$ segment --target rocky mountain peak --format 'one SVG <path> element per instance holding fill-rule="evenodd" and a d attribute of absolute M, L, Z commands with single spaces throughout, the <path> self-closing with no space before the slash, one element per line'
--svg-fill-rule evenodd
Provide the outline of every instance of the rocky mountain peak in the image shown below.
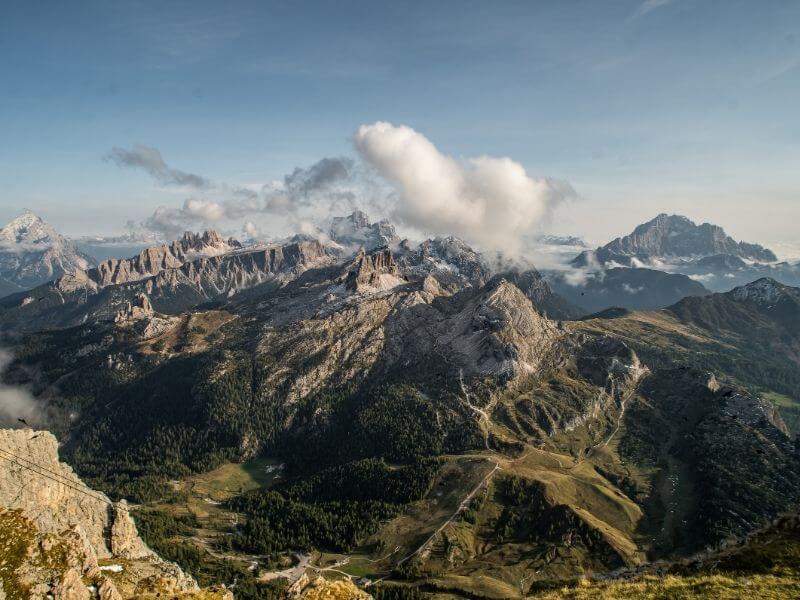
<path fill-rule="evenodd" d="M 565 319 L 573 317 L 579 314 L 579 310 L 571 305 L 565 300 L 554 293 L 545 279 L 535 268 L 522 271 L 514 270 L 498 274 L 491 279 L 488 285 L 504 280 L 511 282 L 532 302 L 539 312 L 554 319 Z"/>
<path fill-rule="evenodd" d="M 344 219 L 349 222 L 353 226 L 358 228 L 369 227 L 370 223 L 368 216 L 364 211 L 359 210 L 356 210 Z"/>
<path fill-rule="evenodd" d="M 636 227 L 631 234 L 614 240 L 597 251 L 601 259 L 606 255 L 611 257 L 615 255 L 653 257 L 694 257 L 727 254 L 747 259 L 769 262 L 778 260 L 773 252 L 759 245 L 735 241 L 719 226 L 708 223 L 696 224 L 685 216 L 662 213 L 650 221 Z"/>
<path fill-rule="evenodd" d="M 5 225 L 0 231 L 0 243 L 9 250 L 11 245 L 18 245 L 23 249 L 37 246 L 48 247 L 55 245 L 70 245 L 70 243 L 53 228 L 32 212 L 26 211 Z"/>
<path fill-rule="evenodd" d="M 382 291 L 390 289 L 405 282 L 401 275 L 400 270 L 391 252 L 387 246 L 368 253 L 361 250 L 354 259 L 346 280 L 346 286 L 348 290 L 361 292 Z"/>
<path fill-rule="evenodd" d="M 93 263 L 92 259 L 78 252 L 72 242 L 60 235 L 57 230 L 31 211 L 26 211 L 0 229 L 0 296 L 27 289 L 68 273 L 73 273 L 87 268 Z"/>
<path fill-rule="evenodd" d="M 19 244 L 26 243 L 46 243 L 61 238 L 53 228 L 47 224 L 38 216 L 30 211 L 26 211 L 5 225 L 0 231 L 0 240 L 7 241 Z"/>
<path fill-rule="evenodd" d="M 187 232 L 179 239 L 169 244 L 148 247 L 132 258 L 118 259 L 111 258 L 101 262 L 98 267 L 88 273 L 89 278 L 101 287 L 122 284 L 140 280 L 156 275 L 168 269 L 177 269 L 187 262 L 198 258 L 224 255 L 242 247 L 235 239 L 226 240 L 216 231 L 208 230 L 203 233 Z"/>
<path fill-rule="evenodd" d="M 202 234 L 188 231 L 184 233 L 180 239 L 172 243 L 170 247 L 174 255 L 180 258 L 187 259 L 194 255 L 203 255 L 207 256 L 225 253 L 241 247 L 241 243 L 231 238 L 227 240 L 219 233 L 214 230 L 206 230 Z"/>
<path fill-rule="evenodd" d="M 147 318 L 153 315 L 154 311 L 152 305 L 148 296 L 143 293 L 138 293 L 131 301 L 126 304 L 125 308 L 118 312 L 114 321 L 118 323 L 122 322 Z"/>
<path fill-rule="evenodd" d="M 329 234 L 331 239 L 342 246 L 361 247 L 367 250 L 396 244 L 399 240 L 393 225 L 385 220 L 374 223 L 370 222 L 367 213 L 357 210 L 345 217 L 337 217 L 332 220 Z"/>
<path fill-rule="evenodd" d="M 733 289 L 730 293 L 733 298 L 738 301 L 751 301 L 760 305 L 773 305 L 783 297 L 787 295 L 787 288 L 772 278 L 765 277 L 743 286 L 738 287 Z"/>
<path fill-rule="evenodd" d="M 416 248 L 412 248 L 411 244 L 406 240 L 400 243 L 400 249 L 402 253 L 402 263 L 411 271 L 422 275 L 432 273 L 464 279 L 474 284 L 480 285 L 487 282 L 492 272 L 483 257 L 462 240 L 452 236 L 432 239 L 424 241 Z"/>

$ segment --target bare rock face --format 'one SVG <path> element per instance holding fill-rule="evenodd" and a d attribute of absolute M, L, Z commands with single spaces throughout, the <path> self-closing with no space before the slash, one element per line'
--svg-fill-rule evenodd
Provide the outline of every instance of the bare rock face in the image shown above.
<path fill-rule="evenodd" d="M 103 577 L 98 587 L 98 593 L 100 600 L 123 600 L 121 595 L 115 586 L 108 578 Z"/>
<path fill-rule="evenodd" d="M 442 329 L 440 345 L 446 345 L 451 356 L 458 357 L 467 371 L 479 376 L 499 376 L 510 381 L 521 375 L 537 372 L 549 356 L 553 345 L 564 332 L 553 322 L 540 315 L 526 296 L 514 284 L 502 280 L 488 286 L 460 312 L 446 320 Z"/>
<path fill-rule="evenodd" d="M 165 270 L 178 268 L 185 262 L 206 256 L 214 256 L 230 252 L 242 246 L 240 243 L 232 239 L 227 241 L 216 231 L 211 230 L 200 234 L 186 231 L 181 239 L 175 241 L 168 245 L 154 246 L 142 250 L 139 255 L 129 259 L 108 259 L 89 272 L 89 277 L 101 287 L 132 282 L 156 275 Z"/>
<path fill-rule="evenodd" d="M 155 556 L 139 537 L 136 527 L 129 513 L 126 501 L 123 500 L 114 504 L 110 539 L 111 551 L 114 556 L 132 560 L 148 558 Z"/>
<path fill-rule="evenodd" d="M 337 258 L 317 240 L 301 240 L 286 244 L 275 244 L 244 251 L 230 248 L 230 241 L 219 248 L 217 235 L 205 234 L 197 242 L 194 237 L 184 236 L 184 244 L 175 249 L 171 247 L 149 248 L 133 259 L 106 261 L 106 265 L 86 272 L 78 272 L 32 290 L 0 311 L 0 327 L 7 327 L 23 331 L 74 326 L 93 320 L 108 322 L 118 318 L 126 319 L 137 307 L 145 309 L 138 299 L 144 293 L 156 312 L 169 315 L 190 309 L 208 300 L 232 297 L 239 292 L 269 281 L 288 282 L 309 269 L 330 266 Z M 216 252 L 184 251 L 199 245 L 201 249 L 213 248 Z"/>
<path fill-rule="evenodd" d="M 445 279 L 450 278 L 463 283 L 467 282 L 472 285 L 481 285 L 490 279 L 491 270 L 481 255 L 460 239 L 452 237 L 429 239 L 414 247 L 406 239 L 399 244 L 398 261 L 405 272 L 420 276 L 428 274 L 434 274 Z"/>
<path fill-rule="evenodd" d="M 738 242 L 729 236 L 721 227 L 707 223 L 697 225 L 685 216 L 661 214 L 650 221 L 636 227 L 632 233 L 624 237 L 615 239 L 593 253 L 598 260 L 605 262 L 627 256 L 652 257 L 688 257 L 728 255 L 741 258 L 767 262 L 777 261 L 777 257 L 772 251 L 757 244 Z M 575 260 L 585 264 L 591 253 L 584 252 Z"/>
<path fill-rule="evenodd" d="M 105 532 L 109 524 L 109 510 L 110 500 L 103 494 L 88 488 L 69 467 L 58 460 L 58 444 L 56 438 L 48 432 L 35 432 L 29 429 L 10 430 L 4 429 L 0 431 L 0 453 L 3 457 L 0 473 L 0 506 L 10 509 L 21 509 L 41 533 L 58 534 L 78 524 L 99 559 L 107 558 L 112 555 L 106 543 Z"/>
<path fill-rule="evenodd" d="M 115 318 L 115 322 L 119 323 L 125 321 L 138 320 L 152 316 L 154 312 L 151 302 L 146 294 L 138 294 L 133 300 L 126 305 L 124 309 L 118 312 Z"/>
<path fill-rule="evenodd" d="M 87 487 L 68 466 L 59 461 L 57 441 L 49 432 L 20 429 L 14 430 L 2 429 L 0 433 L 0 455 L 3 467 L 0 471 L 0 545 L 0 589 L 14 590 L 14 597 L 44 598 L 49 596 L 56 600 L 86 600 L 97 597 L 88 587 L 92 585 L 103 599 L 118 600 L 125 598 L 155 598 L 180 593 L 182 598 L 213 598 L 229 600 L 233 597 L 226 589 L 203 590 L 175 564 L 164 561 L 145 545 L 139 536 L 125 501 L 113 503 L 103 494 Z M 122 560 L 123 565 L 115 565 L 114 575 L 104 573 L 103 566 Z"/>
<path fill-rule="evenodd" d="M 62 600 L 90 600 L 92 595 L 88 588 L 82 580 L 82 574 L 78 569 L 72 568 L 66 571 L 60 581 L 58 581 L 54 587 L 52 594 L 54 598 L 58 598 Z"/>
<path fill-rule="evenodd" d="M 362 251 L 356 256 L 352 270 L 348 274 L 346 284 L 347 289 L 351 291 L 382 291 L 390 289 L 405 282 L 395 261 L 390 250 L 385 247 L 368 254 Z"/>

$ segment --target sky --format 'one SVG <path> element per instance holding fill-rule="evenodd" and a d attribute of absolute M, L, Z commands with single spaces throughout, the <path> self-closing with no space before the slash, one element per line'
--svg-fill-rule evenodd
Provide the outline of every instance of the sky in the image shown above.
<path fill-rule="evenodd" d="M 515 232 L 527 227 L 604 242 L 665 211 L 720 224 L 735 238 L 790 247 L 800 239 L 800 8 L 797 1 L 684 0 L 356 2 L 204 2 L 97 1 L 51 2 L 3 1 L 0 16 L 0 221 L 5 222 L 27 207 L 69 235 L 121 233 L 128 222 L 153 224 L 153 217 L 185 216 L 187 201 L 214 217 L 214 203 L 259 202 L 255 217 L 239 204 L 222 228 L 255 223 L 262 231 L 281 218 L 262 208 L 299 173 L 306 184 L 320 159 L 343 157 L 345 167 L 374 182 L 366 207 L 395 216 L 410 228 L 426 230 L 425 206 L 444 201 L 458 231 L 479 232 L 482 220 L 496 229 L 482 240 L 491 244 L 519 211 Z M 326 214 L 318 204 L 346 197 L 340 188 L 317 198 L 315 217 Z M 301 195 L 282 194 L 282 203 L 303 202 Z M 438 232 L 449 223 L 440 220 L 429 231 Z M 332 201 L 329 214 L 347 203 Z M 470 220 L 457 211 L 479 211 Z M 405 150 L 397 163 L 396 142 Z"/>

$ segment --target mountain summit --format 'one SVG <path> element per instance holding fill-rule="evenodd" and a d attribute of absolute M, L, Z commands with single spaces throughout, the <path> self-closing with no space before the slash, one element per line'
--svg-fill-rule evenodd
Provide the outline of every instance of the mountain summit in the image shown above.
<path fill-rule="evenodd" d="M 367 251 L 376 248 L 395 244 L 400 241 L 392 224 L 385 220 L 374 223 L 370 223 L 368 215 L 362 211 L 358 210 L 345 217 L 336 217 L 331 221 L 330 234 L 331 239 L 342 246 L 357 247 L 361 246 Z"/>
<path fill-rule="evenodd" d="M 800 282 L 800 263 L 779 262 L 773 251 L 758 244 L 738 241 L 729 236 L 721 226 L 707 223 L 696 224 L 685 216 L 661 214 L 648 222 L 638 226 L 629 235 L 618 238 L 597 249 L 583 251 L 569 263 L 575 268 L 592 272 L 602 272 L 619 267 L 643 268 L 677 274 L 690 278 L 713 292 L 723 292 L 764 277 L 772 278 L 786 285 L 797 286 Z M 635 288 L 641 285 L 631 273 L 624 273 L 627 283 Z"/>
<path fill-rule="evenodd" d="M 31 211 L 26 211 L 0 229 L 0 297 L 16 292 L 31 288 L 68 273 L 89 268 L 94 261 L 78 251 L 72 242 L 62 236 L 52 227 Z"/>
<path fill-rule="evenodd" d="M 605 263 L 613 260 L 625 262 L 625 258 L 635 257 L 644 260 L 653 258 L 702 257 L 724 255 L 762 262 L 773 262 L 778 260 L 772 251 L 757 244 L 738 242 L 726 234 L 722 227 L 707 223 L 697 224 L 683 216 L 662 213 L 650 221 L 636 227 L 631 234 L 614 240 L 597 250 L 595 254 L 600 262 Z M 586 260 L 584 252 L 575 261 Z"/>

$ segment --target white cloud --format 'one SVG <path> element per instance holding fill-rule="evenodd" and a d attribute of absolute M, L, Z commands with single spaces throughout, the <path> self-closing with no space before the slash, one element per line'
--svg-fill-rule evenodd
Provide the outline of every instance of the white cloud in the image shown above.
<path fill-rule="evenodd" d="M 530 177 L 522 166 L 510 158 L 485 156 L 459 161 L 442 153 L 423 135 L 409 127 L 379 122 L 359 127 L 354 136 L 355 146 L 362 158 L 368 163 L 397 190 L 394 217 L 402 223 L 434 235 L 456 235 L 485 249 L 500 250 L 513 254 L 519 252 L 524 237 L 542 224 L 560 201 L 576 194 L 568 184 L 554 180 Z"/>
<path fill-rule="evenodd" d="M 260 230 L 256 224 L 251 221 L 247 221 L 244 225 L 242 230 L 246 237 L 251 240 L 256 240 L 260 239 L 262 235 Z"/>
<path fill-rule="evenodd" d="M 708 273 L 706 274 L 690 274 L 688 277 L 691 279 L 700 283 L 705 283 L 713 280 L 716 276 L 712 273 Z"/>
<path fill-rule="evenodd" d="M 644 286 L 632 286 L 627 283 L 623 283 L 622 288 L 626 293 L 634 295 L 639 293 L 644 290 Z"/>

